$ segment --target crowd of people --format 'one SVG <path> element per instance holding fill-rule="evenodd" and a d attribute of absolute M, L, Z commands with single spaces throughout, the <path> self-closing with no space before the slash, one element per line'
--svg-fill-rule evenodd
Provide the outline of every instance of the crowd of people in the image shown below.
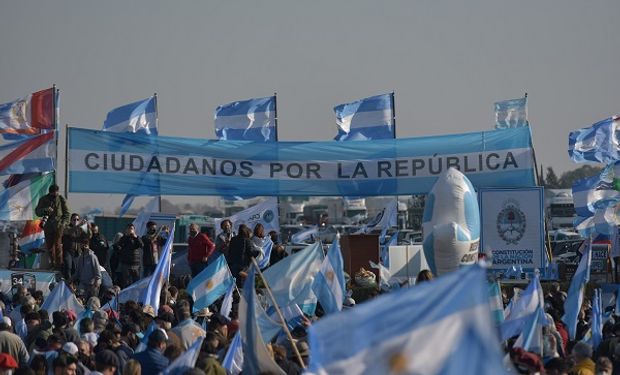
<path fill-rule="evenodd" d="M 195 368 L 187 370 L 188 374 L 226 374 L 222 362 L 239 327 L 238 305 L 240 296 L 236 290 L 232 311 L 227 316 L 219 314 L 221 298 L 212 305 L 193 313 L 193 301 L 186 292 L 187 278 L 171 279 L 162 292 L 159 310 L 130 301 L 112 306 L 109 302 L 124 288 L 153 273 L 169 234 L 169 229 L 148 221 L 144 236 L 138 236 L 133 223 L 127 226 L 125 231 L 109 242 L 95 224 L 88 224 L 77 214 L 70 214 L 65 200 L 59 195 L 57 186 L 52 186 L 48 195 L 40 200 L 36 210 L 43 215 L 47 249 L 50 255 L 50 265 L 56 269 L 85 307 L 86 311 L 79 315 L 73 310 L 49 311 L 42 309 L 43 291 L 18 286 L 12 295 L 0 295 L 0 374 L 158 374 L 183 353 L 199 336 L 204 338 Z M 548 325 L 544 327 L 542 356 L 513 347 L 516 336 L 504 343 L 504 349 L 516 372 L 524 374 L 575 374 L 579 375 L 620 374 L 620 320 L 609 319 L 604 327 L 602 342 L 595 350 L 585 337 L 589 329 L 591 305 L 586 300 L 580 312 L 576 340 L 569 340 L 567 328 L 562 321 L 566 296 L 557 283 L 546 286 L 545 309 Z M 219 257 L 224 256 L 240 289 L 253 258 L 260 262 L 267 256 L 263 246 L 268 236 L 274 245 L 266 265 L 274 264 L 288 256 L 275 232 L 266 233 L 261 223 L 252 229 L 242 223 L 234 232 L 232 222 L 226 219 L 221 222 L 221 230 L 212 240 L 196 223 L 189 226 L 187 259 L 193 278 Z M 276 336 L 267 347 L 275 361 L 287 374 L 300 374 L 308 362 L 310 354 L 307 338 L 307 327 L 323 314 L 319 303 L 315 315 L 305 317 L 292 331 L 292 342 L 283 334 Z M 416 284 L 433 280 L 433 274 L 424 269 L 418 276 Z M 104 271 L 111 276 L 111 282 L 106 285 L 103 275 Z M 346 309 L 354 306 L 355 301 L 347 297 Z M 509 301 L 506 287 L 503 294 L 505 307 Z M 302 361 L 296 356 L 294 347 L 300 355 Z M 375 295 L 386 291 L 377 289 Z M 349 289 L 355 281 L 349 280 Z"/>

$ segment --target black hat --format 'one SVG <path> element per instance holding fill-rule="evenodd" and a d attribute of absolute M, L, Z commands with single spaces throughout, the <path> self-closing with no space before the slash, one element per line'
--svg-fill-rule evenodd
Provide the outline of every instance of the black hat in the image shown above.
<path fill-rule="evenodd" d="M 96 364 L 100 366 L 110 367 L 114 367 L 119 368 L 119 362 L 118 358 L 115 353 L 110 350 L 107 349 L 100 351 L 96 354 L 95 359 Z"/>
<path fill-rule="evenodd" d="M 160 329 L 156 329 L 149 335 L 148 342 L 149 346 L 156 345 L 166 342 L 168 339 L 168 337 L 164 330 Z"/>
<path fill-rule="evenodd" d="M 154 319 L 157 320 L 161 320 L 165 322 L 174 323 L 175 319 L 174 315 L 168 312 L 162 312 Z"/>
<path fill-rule="evenodd" d="M 222 326 L 226 325 L 230 323 L 230 319 L 222 315 L 223 314 L 216 313 L 210 318 L 210 322 L 218 325 Z"/>

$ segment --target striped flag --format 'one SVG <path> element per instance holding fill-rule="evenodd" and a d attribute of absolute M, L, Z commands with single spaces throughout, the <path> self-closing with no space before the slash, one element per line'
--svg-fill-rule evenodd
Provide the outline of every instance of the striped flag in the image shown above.
<path fill-rule="evenodd" d="M 546 321 L 544 311 L 541 306 L 537 306 L 535 313 L 530 315 L 524 326 L 522 331 L 514 344 L 514 347 L 519 347 L 524 349 L 527 351 L 536 353 L 542 357 L 543 353 L 543 335 L 542 328 Z"/>
<path fill-rule="evenodd" d="M 212 304 L 229 290 L 235 281 L 230 273 L 225 257 L 221 254 L 217 259 L 210 264 L 202 271 L 191 280 L 187 287 L 187 291 L 194 301 L 193 307 L 193 311 L 196 312 Z"/>
<path fill-rule="evenodd" d="M 56 132 L 49 132 L 43 134 L 0 145 L 0 175 L 35 173 L 47 172 L 55 170 L 56 162 L 55 163 L 56 149 L 55 138 Z"/>
<path fill-rule="evenodd" d="M 521 127 L 529 125 L 527 113 L 527 97 L 506 100 L 495 102 L 495 116 L 496 120 L 495 129 L 501 129 Z"/>
<path fill-rule="evenodd" d="M 575 274 L 573 276 L 569 289 L 567 298 L 564 304 L 564 315 L 561 320 L 566 324 L 569 334 L 571 340 L 575 340 L 578 318 L 582 303 L 585 287 L 590 278 L 591 258 L 591 239 L 586 240 L 585 249 Z"/>
<path fill-rule="evenodd" d="M 118 107 L 108 112 L 106 119 L 103 126 L 103 131 L 116 132 L 141 133 L 148 135 L 158 135 L 157 120 L 157 96 L 151 96 L 151 97 Z"/>
<path fill-rule="evenodd" d="M 252 141 L 273 142 L 277 140 L 276 117 L 275 119 L 276 97 L 271 95 L 270 97 L 256 98 L 228 103 L 217 107 L 214 117 L 215 123 L 215 133 L 219 140 L 241 140 Z"/>
<path fill-rule="evenodd" d="M 35 208 L 40 198 L 48 193 L 49 187 L 53 184 L 54 178 L 54 173 L 40 175 L 36 175 L 28 179 L 26 179 L 0 192 L 0 220 L 12 221 L 31 220 L 36 219 Z"/>
<path fill-rule="evenodd" d="M 28 220 L 25 225 L 23 229 L 22 234 L 18 241 L 19 247 L 22 252 L 26 254 L 30 253 L 32 250 L 41 248 L 45 242 L 45 238 L 43 229 L 40 225 L 40 220 Z"/>
<path fill-rule="evenodd" d="M 68 310 L 72 310 L 79 315 L 84 311 L 84 308 L 73 293 L 65 283 L 65 281 L 60 281 L 46 298 L 40 308 L 51 314 L 56 311 Z"/>
<path fill-rule="evenodd" d="M 172 253 L 172 249 L 175 227 L 173 223 L 168 239 L 167 239 L 155 270 L 149 281 L 148 285 L 142 294 L 139 302 L 142 302 L 144 306 L 150 305 L 154 311 L 158 311 L 160 303 L 160 296 L 164 283 L 168 281 L 170 273 Z"/>
<path fill-rule="evenodd" d="M 395 138 L 393 105 L 394 93 L 389 93 L 365 98 L 354 102 L 337 105 L 334 109 L 338 130 L 335 140 L 340 141 L 365 140 L 380 139 L 391 139 Z"/>
<path fill-rule="evenodd" d="M 7 134 L 12 134 L 33 135 L 40 134 L 42 130 L 53 130 L 55 127 L 55 92 L 54 88 L 51 88 L 33 93 L 23 98 L 18 99 L 8 103 L 0 104 L 0 133 Z"/>
<path fill-rule="evenodd" d="M 162 375 L 181 375 L 186 373 L 190 369 L 194 368 L 199 355 L 201 347 L 204 337 L 198 337 L 191 346 L 172 362 L 162 373 Z"/>
<path fill-rule="evenodd" d="M 620 160 L 619 147 L 619 141 L 616 134 L 620 117 L 614 116 L 598 122 L 587 128 L 578 129 L 573 131 L 569 134 L 569 147 L 568 152 L 571 159 L 576 162 L 595 162 L 608 163 Z"/>
<path fill-rule="evenodd" d="M 342 310 L 342 307 L 346 291 L 344 278 L 343 261 L 339 243 L 339 236 L 337 235 L 330 247 L 325 258 L 322 263 L 319 271 L 314 279 L 313 290 L 325 312 L 329 314 Z"/>
<path fill-rule="evenodd" d="M 243 350 L 241 336 L 238 330 L 234 337 L 222 362 L 222 366 L 226 370 L 228 374 L 235 375 L 240 374 L 243 368 Z"/>
<path fill-rule="evenodd" d="M 497 326 L 504 321 L 504 309 L 502 297 L 501 288 L 499 281 L 496 281 L 489 284 L 489 301 L 492 315 Z"/>

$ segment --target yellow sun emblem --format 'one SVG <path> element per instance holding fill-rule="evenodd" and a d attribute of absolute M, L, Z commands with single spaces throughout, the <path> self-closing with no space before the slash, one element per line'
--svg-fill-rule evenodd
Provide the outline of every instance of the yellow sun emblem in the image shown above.
<path fill-rule="evenodd" d="M 213 281 L 211 280 L 210 279 L 207 283 L 206 288 L 208 290 L 212 289 L 214 285 Z"/>
<path fill-rule="evenodd" d="M 330 283 L 334 281 L 335 275 L 333 271 L 328 271 L 325 275 L 325 276 Z"/>
<path fill-rule="evenodd" d="M 389 358 L 389 362 L 390 374 L 396 374 L 405 373 L 408 367 L 408 360 L 403 353 L 395 353 Z"/>

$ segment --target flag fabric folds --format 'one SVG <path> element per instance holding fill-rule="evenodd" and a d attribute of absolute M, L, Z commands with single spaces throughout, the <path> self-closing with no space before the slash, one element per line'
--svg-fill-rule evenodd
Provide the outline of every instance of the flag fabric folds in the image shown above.
<path fill-rule="evenodd" d="M 385 206 L 372 218 L 362 227 L 358 233 L 367 233 L 375 229 L 387 229 L 393 226 L 397 226 L 398 205 L 396 199 L 392 200 L 389 200 Z"/>
<path fill-rule="evenodd" d="M 575 209 L 577 215 L 584 218 L 592 216 L 597 210 L 612 206 L 620 202 L 620 162 L 610 164 L 598 174 L 594 176 L 576 181 L 572 187 L 573 197 Z"/>
<path fill-rule="evenodd" d="M 23 98 L 18 99 L 8 103 L 0 104 L 0 133 L 7 134 L 14 134 L 31 135 L 40 134 L 42 130 L 53 130 L 55 127 L 55 92 L 54 88 L 51 88 L 33 93 Z"/>
<path fill-rule="evenodd" d="M 390 373 L 415 374 L 506 374 L 502 361 L 502 355 L 496 332 L 491 322 L 486 285 L 486 271 L 477 265 L 446 275 L 414 288 L 403 289 L 364 303 L 344 313 L 330 315 L 311 325 L 309 331 L 309 340 L 311 352 L 309 371 L 314 374 L 386 374 Z"/>
<path fill-rule="evenodd" d="M 588 239 L 583 253 L 577 269 L 571 281 L 566 301 L 564 303 L 564 315 L 561 320 L 566 324 L 569 334 L 571 340 L 575 340 L 579 313 L 583 301 L 583 297 L 586 284 L 589 280 L 591 264 L 591 240 Z"/>
<path fill-rule="evenodd" d="M 489 283 L 489 301 L 492 315 L 497 326 L 504 321 L 504 308 L 502 298 L 501 287 L 499 281 Z"/>
<path fill-rule="evenodd" d="M 543 353 L 543 333 L 542 329 L 546 319 L 544 311 L 541 306 L 537 306 L 535 313 L 530 315 L 529 319 L 527 320 L 521 333 L 515 342 L 513 346 L 522 348 L 527 351 L 536 353 L 542 357 Z"/>
<path fill-rule="evenodd" d="M 528 126 L 527 105 L 527 97 L 522 98 L 506 100 L 495 102 L 495 128 L 498 129 L 514 128 L 519 127 Z"/>
<path fill-rule="evenodd" d="M 40 308 L 47 311 L 51 315 L 54 311 L 73 310 L 78 315 L 84 311 L 84 308 L 73 293 L 67 286 L 64 281 L 60 281 L 46 298 Z"/>
<path fill-rule="evenodd" d="M 343 303 L 346 293 L 343 260 L 339 243 L 339 236 L 336 236 L 329 249 L 325 258 L 322 263 L 319 271 L 314 279 L 313 290 L 325 312 L 329 314 L 342 310 Z"/>
<path fill-rule="evenodd" d="M 243 373 L 253 374 L 257 374 L 265 372 L 277 374 L 285 374 L 282 370 L 275 362 L 269 353 L 263 339 L 257 323 L 255 306 L 259 304 L 256 295 L 254 287 L 255 283 L 255 266 L 251 263 L 243 289 L 239 305 L 240 329 L 243 341 Z"/>
<path fill-rule="evenodd" d="M 168 281 L 170 273 L 172 253 L 172 249 L 175 227 L 173 223 L 168 239 L 167 239 L 155 270 L 142 294 L 139 302 L 142 302 L 144 306 L 149 305 L 153 307 L 154 311 L 158 311 L 160 303 L 160 296 L 164 283 Z"/>
<path fill-rule="evenodd" d="M 592 315 L 591 322 L 592 342 L 592 346 L 595 351 L 602 341 L 603 335 L 603 311 L 601 293 L 601 289 L 595 289 L 593 298 L 592 303 L 592 309 L 591 313 Z"/>
<path fill-rule="evenodd" d="M 243 348 L 241 336 L 238 330 L 234 337 L 222 362 L 222 367 L 226 370 L 228 374 L 233 375 L 237 375 L 242 372 L 243 366 Z"/>
<path fill-rule="evenodd" d="M 219 313 L 228 318 L 232 309 L 233 301 L 233 295 L 235 287 L 235 281 L 233 277 L 233 281 L 227 291 L 220 307 Z"/>
<path fill-rule="evenodd" d="M 125 215 L 133 203 L 135 199 L 136 196 L 131 194 L 127 194 L 123 199 L 121 203 L 119 214 L 119 218 Z"/>
<path fill-rule="evenodd" d="M 304 249 L 281 260 L 264 271 L 263 275 L 270 287 L 276 301 L 279 306 L 286 306 L 296 302 L 304 312 L 310 315 L 313 315 L 316 305 L 316 297 L 312 289 L 312 285 L 324 258 L 324 254 L 320 243 L 317 242 L 308 246 Z"/>
<path fill-rule="evenodd" d="M 262 247 L 264 256 L 258 261 L 259 267 L 261 270 L 269 266 L 270 259 L 271 253 L 273 249 L 274 244 L 270 236 L 266 236 L 263 240 Z"/>
<path fill-rule="evenodd" d="M 136 233 L 139 236 L 145 235 L 146 225 L 150 219 L 152 214 L 159 211 L 159 197 L 154 197 L 149 200 L 145 206 L 141 209 L 136 217 L 132 223 L 135 227 Z"/>
<path fill-rule="evenodd" d="M 148 135 L 158 135 L 157 122 L 157 99 L 155 95 L 151 97 L 118 107 L 108 112 L 102 131 L 117 132 L 142 133 Z"/>
<path fill-rule="evenodd" d="M 43 134 L 30 137 L 13 142 L 0 145 L 0 175 L 35 173 L 54 171 L 56 163 L 55 159 L 56 153 L 55 132 L 49 132 Z"/>
<path fill-rule="evenodd" d="M 193 308 L 194 313 L 204 308 L 208 307 L 227 292 L 235 282 L 230 272 L 225 257 L 221 254 L 217 259 L 210 264 L 201 272 L 191 280 L 187 287 L 187 291 L 194 301 Z"/>
<path fill-rule="evenodd" d="M 271 97 L 256 98 L 228 103 L 217 107 L 214 117 L 215 123 L 215 131 L 216 135 L 219 140 L 243 140 L 252 141 L 273 142 L 277 140 L 276 117 L 276 96 L 269 96 Z"/>
<path fill-rule="evenodd" d="M 517 299 L 511 302 L 505 313 L 505 319 L 500 326 L 501 336 L 501 340 L 506 340 L 522 332 L 523 328 L 535 313 L 537 308 L 540 307 L 544 310 L 544 297 L 542 288 L 538 277 L 536 274 L 526 289 L 520 295 Z M 546 324 L 546 317 L 543 322 Z"/>
<path fill-rule="evenodd" d="M 279 212 L 277 198 L 271 197 L 256 205 L 252 206 L 227 218 L 232 222 L 232 229 L 236 232 L 240 224 L 246 224 L 252 231 L 258 222 L 264 225 L 265 234 L 272 230 L 280 232 L 279 221 Z M 218 235 L 221 231 L 221 222 L 225 219 L 219 218 L 215 220 L 215 227 Z"/>
<path fill-rule="evenodd" d="M 290 241 L 293 243 L 301 243 L 308 239 L 312 239 L 313 236 L 318 235 L 319 231 L 319 229 L 317 225 L 311 227 L 304 230 L 302 230 L 292 235 L 291 234 Z"/>
<path fill-rule="evenodd" d="M 40 220 L 28 220 L 24 226 L 21 237 L 19 238 L 18 243 L 21 252 L 28 254 L 33 250 L 41 248 L 45 243 L 45 238 L 43 229 L 40 225 Z"/>
<path fill-rule="evenodd" d="M 48 193 L 49 187 L 53 184 L 54 178 L 54 173 L 49 173 L 44 175 L 36 175 L 22 181 L 0 192 L 0 220 L 12 221 L 31 220 L 37 217 L 34 211 L 39 199 Z"/>
<path fill-rule="evenodd" d="M 191 346 L 172 362 L 162 373 L 162 375 L 181 375 L 186 373 L 190 369 L 194 368 L 199 355 L 204 337 L 198 337 Z"/>
<path fill-rule="evenodd" d="M 335 140 L 340 141 L 369 140 L 378 139 L 390 139 L 395 137 L 393 106 L 393 93 L 389 93 L 365 98 L 354 102 L 337 105 L 334 109 L 338 130 Z"/>
<path fill-rule="evenodd" d="M 620 117 L 614 116 L 598 122 L 587 128 L 578 129 L 569 133 L 569 147 L 568 152 L 571 159 L 576 162 L 599 162 L 607 164 L 616 161 L 620 160 L 619 147 L 619 142 L 616 133 Z"/>

